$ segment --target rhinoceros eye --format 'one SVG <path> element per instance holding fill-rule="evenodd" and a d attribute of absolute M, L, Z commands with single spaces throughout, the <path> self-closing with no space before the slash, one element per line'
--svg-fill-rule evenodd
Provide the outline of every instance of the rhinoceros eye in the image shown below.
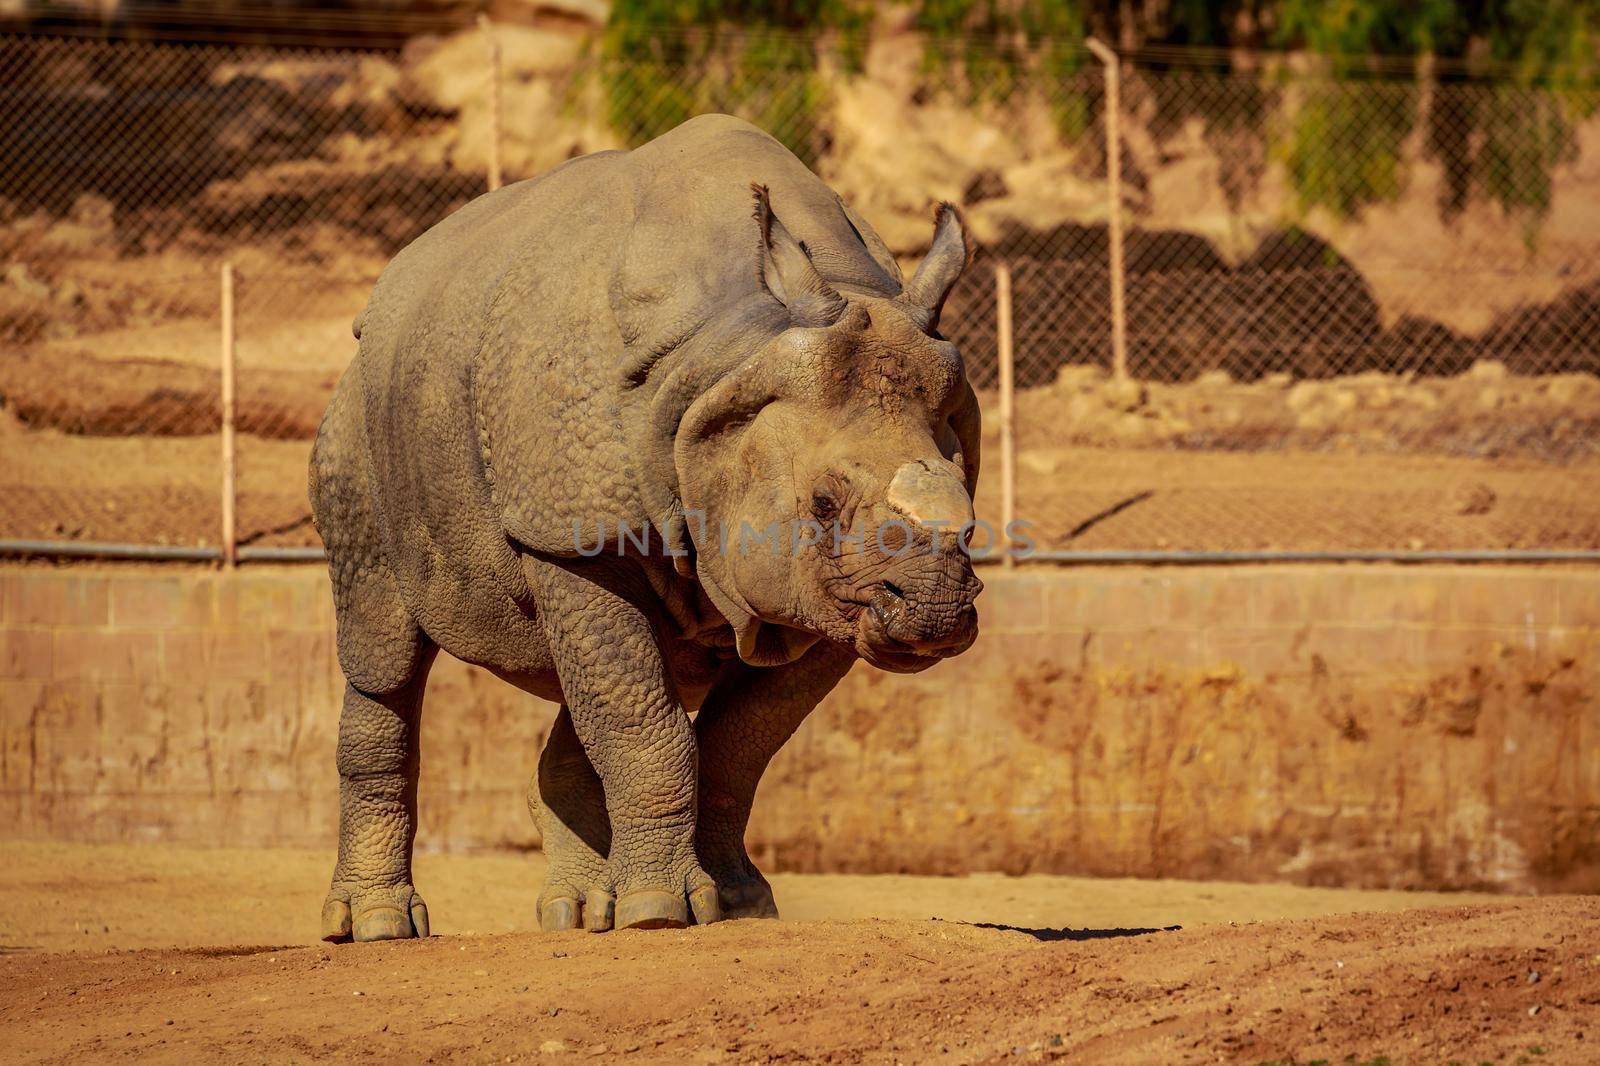
<path fill-rule="evenodd" d="M 819 480 L 813 489 L 812 502 L 812 511 L 815 518 L 822 523 L 831 523 L 839 517 L 846 497 L 847 489 L 841 478 L 832 473 Z"/>

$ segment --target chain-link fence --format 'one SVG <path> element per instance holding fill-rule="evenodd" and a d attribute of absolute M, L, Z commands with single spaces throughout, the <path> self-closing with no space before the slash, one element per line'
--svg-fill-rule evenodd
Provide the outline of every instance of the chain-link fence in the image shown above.
<path fill-rule="evenodd" d="M 1600 550 L 1600 93 L 1463 79 L 1443 70 L 1407 79 L 1317 75 L 1280 56 L 1237 61 L 1230 71 L 1125 60 L 1114 110 L 1103 70 L 1091 60 L 1020 67 L 933 62 L 915 41 L 875 43 L 859 61 L 800 68 L 732 61 L 684 67 L 596 59 L 579 39 L 500 27 L 373 53 L 0 37 L 0 435 L 0 539 L 217 546 L 222 526 L 220 265 L 234 267 L 238 541 L 246 547 L 315 546 L 303 484 L 309 444 L 337 378 L 355 350 L 348 326 L 389 255 L 483 189 L 493 168 L 518 181 L 583 152 L 637 144 L 704 110 L 739 113 L 775 133 L 860 210 L 910 266 L 927 242 L 932 201 L 962 202 L 982 251 L 946 309 L 945 329 L 962 347 L 985 405 L 988 464 L 979 512 L 1001 520 L 1000 467 L 1015 467 L 1015 513 L 1038 548 L 1074 553 Z M 1008 465 L 997 417 L 1001 359 L 996 271 L 1010 275 L 1016 415 Z M 1112 211 L 1109 144 L 1120 156 Z"/>

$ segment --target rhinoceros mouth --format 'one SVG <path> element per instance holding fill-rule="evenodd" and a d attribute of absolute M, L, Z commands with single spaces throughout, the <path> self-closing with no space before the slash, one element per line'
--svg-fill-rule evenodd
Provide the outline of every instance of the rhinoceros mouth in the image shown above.
<path fill-rule="evenodd" d="M 968 649 L 978 636 L 976 614 L 970 607 L 963 610 L 960 627 L 942 639 L 929 645 L 914 644 L 898 637 L 892 631 L 904 606 L 894 602 L 898 597 L 874 596 L 858 616 L 856 642 L 857 652 L 873 666 L 894 672 L 913 672 L 928 668 L 943 659 L 957 655 Z"/>

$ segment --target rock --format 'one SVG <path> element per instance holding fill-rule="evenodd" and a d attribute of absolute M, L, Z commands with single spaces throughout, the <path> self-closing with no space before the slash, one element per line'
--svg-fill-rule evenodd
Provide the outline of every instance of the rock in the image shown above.
<path fill-rule="evenodd" d="M 1477 396 L 1477 403 L 1480 408 L 1486 410 L 1498 409 L 1504 401 L 1504 394 L 1502 390 L 1494 386 L 1487 386 L 1480 390 Z"/>
<path fill-rule="evenodd" d="M 1316 382 L 1304 381 L 1293 385 L 1289 390 L 1285 402 L 1290 411 L 1303 412 L 1316 405 L 1321 393 L 1321 385 Z"/>
<path fill-rule="evenodd" d="M 1187 420 L 1171 413 L 1167 413 L 1158 421 L 1158 428 L 1162 436 L 1167 439 L 1180 438 L 1190 433 L 1193 429 L 1193 425 Z"/>
<path fill-rule="evenodd" d="M 382 109 L 390 108 L 401 93 L 402 74 L 398 64 L 376 56 L 364 56 L 356 61 L 353 73 L 335 88 L 329 95 L 329 106 L 338 109 L 359 105 Z"/>
<path fill-rule="evenodd" d="M 1245 415 L 1244 409 L 1239 403 L 1225 403 L 1217 406 L 1213 411 L 1212 420 L 1217 424 L 1226 428 L 1232 428 L 1238 426 L 1244 421 Z"/>
<path fill-rule="evenodd" d="M 1124 443 L 1140 443 L 1153 436 L 1153 423 L 1137 413 L 1124 413 L 1113 423 L 1111 429 L 1118 440 Z"/>
<path fill-rule="evenodd" d="M 114 205 L 104 197 L 90 193 L 78 195 L 74 201 L 70 215 L 71 220 L 78 225 L 109 233 L 114 229 L 115 211 Z"/>
<path fill-rule="evenodd" d="M 1065 413 L 1069 429 L 1080 429 L 1103 422 L 1110 412 L 1098 394 L 1084 392 L 1073 395 L 1067 402 Z"/>
<path fill-rule="evenodd" d="M 473 101 L 487 99 L 490 34 L 500 48 L 504 80 L 502 90 L 536 77 L 545 76 L 571 69 L 576 62 L 583 39 L 575 34 L 529 27 L 495 24 L 487 32 L 475 29 L 444 38 L 431 37 L 414 39 L 402 53 L 402 74 L 398 90 L 402 99 L 416 107 L 455 113 Z M 520 114 L 507 107 L 507 117 Z"/>
<path fill-rule="evenodd" d="M 1450 498 L 1452 512 L 1459 515 L 1480 515 L 1489 513 L 1495 506 L 1497 499 L 1495 492 L 1487 485 L 1481 482 L 1473 482 L 1457 486 L 1452 492 Z"/>
<path fill-rule="evenodd" d="M 1600 382 L 1588 375 L 1572 373 L 1550 375 L 1543 384 L 1544 392 L 1551 401 L 1564 406 L 1571 406 L 1583 402 L 1593 402 L 1600 391 Z"/>
<path fill-rule="evenodd" d="M 1295 427 L 1303 432 L 1314 433 L 1321 432 L 1331 427 L 1333 420 L 1330 414 L 1325 408 L 1317 407 L 1310 407 L 1297 413 L 1295 417 Z"/>
<path fill-rule="evenodd" d="M 1432 410 L 1437 408 L 1441 401 L 1438 393 L 1432 389 L 1421 386 L 1414 386 L 1408 389 L 1402 394 L 1405 401 L 1424 410 Z"/>
<path fill-rule="evenodd" d="M 1290 388 L 1285 404 L 1295 415 L 1296 427 L 1309 432 L 1318 432 L 1335 426 L 1346 420 L 1358 406 L 1359 398 L 1354 389 L 1329 382 L 1302 382 Z"/>
<path fill-rule="evenodd" d="M 1058 370 L 1055 384 L 1057 389 L 1062 391 L 1085 390 L 1097 388 L 1107 377 L 1105 370 L 1094 364 L 1063 364 Z"/>
<path fill-rule="evenodd" d="M 114 246 L 111 242 L 110 235 L 100 230 L 68 221 L 64 221 L 51 226 L 43 238 L 39 247 L 55 255 L 67 255 L 77 258 L 91 256 L 95 251 L 114 252 Z"/>
<path fill-rule="evenodd" d="M 81 288 L 75 281 L 68 279 L 55 289 L 53 297 L 56 302 L 68 306 L 74 306 L 83 301 L 83 294 Z"/>
<path fill-rule="evenodd" d="M 1233 381 L 1231 376 L 1225 369 L 1218 368 L 1204 371 L 1192 382 L 1196 388 L 1207 389 L 1224 388 L 1232 385 Z"/>
<path fill-rule="evenodd" d="M 1022 219 L 1034 230 L 1078 219 L 1077 209 L 1093 207 L 1091 197 L 1069 205 L 1082 181 L 1069 168 L 1074 155 L 1049 128 L 1049 106 L 1022 93 L 1008 106 L 1008 122 L 1001 124 L 941 93 L 928 97 L 924 46 L 917 35 L 874 35 L 866 50 L 862 75 L 841 80 L 831 90 L 833 106 L 829 119 L 834 144 L 829 182 L 839 194 L 870 220 L 891 249 L 913 257 L 926 249 L 929 236 L 928 212 L 931 199 L 962 200 L 969 189 L 983 198 L 968 213 L 968 222 L 980 245 L 994 242 L 1007 219 Z M 1052 178 L 1035 182 L 1025 168 L 1037 165 Z M 1103 206 L 1104 190 L 1096 193 Z"/>
<path fill-rule="evenodd" d="M 1504 363 L 1498 360 L 1486 359 L 1480 359 L 1474 363 L 1468 371 L 1466 376 L 1476 379 L 1490 381 L 1501 381 L 1509 375 Z"/>
<path fill-rule="evenodd" d="M 21 296 L 30 300 L 47 301 L 53 297 L 49 285 L 32 275 L 25 264 L 13 263 L 6 268 L 3 276 L 5 284 Z"/>
<path fill-rule="evenodd" d="M 1129 379 L 1113 379 L 1106 382 L 1101 391 L 1108 405 L 1123 411 L 1136 411 L 1148 402 L 1148 390 L 1142 383 Z"/>

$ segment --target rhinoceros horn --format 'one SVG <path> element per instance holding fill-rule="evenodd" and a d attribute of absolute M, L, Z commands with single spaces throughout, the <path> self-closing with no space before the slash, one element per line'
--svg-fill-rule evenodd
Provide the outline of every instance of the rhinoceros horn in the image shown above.
<path fill-rule="evenodd" d="M 929 252 L 904 290 L 901 299 L 904 304 L 919 312 L 924 321 L 924 328 L 931 331 L 937 327 L 941 310 L 948 294 L 971 259 L 974 249 L 968 238 L 961 214 L 955 206 L 947 202 L 936 207 L 934 236 Z"/>
<path fill-rule="evenodd" d="M 892 508 L 914 523 L 938 529 L 959 530 L 974 519 L 973 504 L 965 485 L 961 469 L 947 461 L 913 460 L 902 465 L 895 474 L 887 490 L 887 501 Z"/>
<path fill-rule="evenodd" d="M 847 303 L 816 269 L 804 244 L 793 237 L 773 212 L 767 186 L 752 183 L 751 189 L 755 197 L 755 217 L 760 227 L 760 277 L 765 288 L 789 310 L 792 323 L 802 327 L 824 327 L 836 323 L 847 308 Z"/>

